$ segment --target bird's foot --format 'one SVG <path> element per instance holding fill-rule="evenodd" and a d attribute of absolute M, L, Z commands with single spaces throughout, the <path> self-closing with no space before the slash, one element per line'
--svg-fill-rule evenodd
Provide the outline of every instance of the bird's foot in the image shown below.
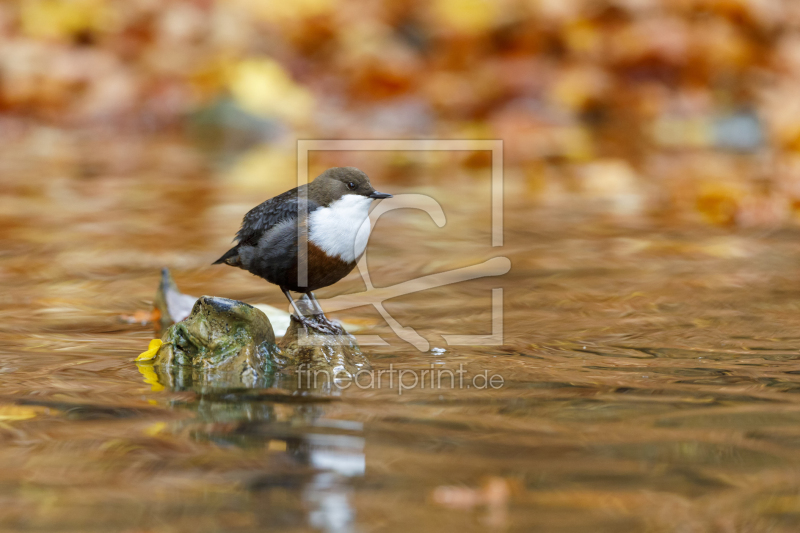
<path fill-rule="evenodd" d="M 300 317 L 293 315 L 304 327 L 313 329 L 324 334 L 333 335 L 338 335 L 347 333 L 340 325 L 333 322 L 323 315 L 302 316 Z"/>
<path fill-rule="evenodd" d="M 321 315 L 315 316 L 319 321 L 324 323 L 326 326 L 328 328 L 334 332 L 333 334 L 342 335 L 346 334 L 345 329 L 339 324 L 329 319 L 323 314 Z"/>

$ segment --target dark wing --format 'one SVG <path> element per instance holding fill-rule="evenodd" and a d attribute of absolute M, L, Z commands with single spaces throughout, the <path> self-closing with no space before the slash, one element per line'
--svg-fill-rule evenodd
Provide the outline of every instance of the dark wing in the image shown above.
<path fill-rule="evenodd" d="M 241 228 L 237 233 L 236 238 L 238 245 L 245 245 L 256 246 L 263 234 L 277 224 L 287 220 L 297 219 L 300 202 L 298 198 L 298 189 L 293 189 L 264 202 L 251 210 L 244 217 Z M 308 214 L 320 206 L 312 201 L 305 200 L 307 204 Z"/>

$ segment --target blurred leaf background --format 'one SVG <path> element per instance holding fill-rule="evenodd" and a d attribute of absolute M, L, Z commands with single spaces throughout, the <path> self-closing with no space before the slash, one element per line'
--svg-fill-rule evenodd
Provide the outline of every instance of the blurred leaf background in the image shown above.
<path fill-rule="evenodd" d="M 111 173 L 123 174 L 141 161 L 147 143 L 188 142 L 218 162 L 231 183 L 279 192 L 292 183 L 297 138 L 483 138 L 504 140 L 507 184 L 528 201 L 567 210 L 599 209 L 614 214 L 659 216 L 668 221 L 769 228 L 796 225 L 800 210 L 800 3 L 790 0 L 296 0 L 281 2 L 252 0 L 21 0 L 0 3 L 0 172 L 17 173 L 35 157 L 82 162 L 77 172 L 91 173 L 104 157 Z M 424 181 L 444 184 L 459 169 L 486 168 L 489 158 L 468 154 L 437 160 Z M 400 156 L 388 159 L 386 174 L 401 182 L 410 172 L 407 160 Z M 287 176 L 277 184 L 262 186 L 278 174 Z"/>

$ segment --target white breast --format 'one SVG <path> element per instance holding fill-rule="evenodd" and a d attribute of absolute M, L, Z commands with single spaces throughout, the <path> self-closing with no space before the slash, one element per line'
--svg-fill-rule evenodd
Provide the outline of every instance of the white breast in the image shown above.
<path fill-rule="evenodd" d="M 354 262 L 362 255 L 366 247 L 369 236 L 368 213 L 372 199 L 358 195 L 346 195 L 334 202 L 328 207 L 319 208 L 311 213 L 309 237 L 310 242 L 317 246 L 330 256 L 336 256 L 347 262 Z M 359 233 L 359 229 L 366 223 L 367 229 Z"/>

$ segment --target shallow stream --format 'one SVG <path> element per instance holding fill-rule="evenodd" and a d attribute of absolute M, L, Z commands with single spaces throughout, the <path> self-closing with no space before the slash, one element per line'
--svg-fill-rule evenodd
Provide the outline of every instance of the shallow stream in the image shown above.
<path fill-rule="evenodd" d="M 370 279 L 378 288 L 500 257 L 510 258 L 511 272 L 387 299 L 385 309 L 403 327 L 414 328 L 431 346 L 425 353 L 400 339 L 371 305 L 340 311 L 332 316 L 363 327 L 359 334 L 382 336 L 386 346 L 363 346 L 376 370 L 465 370 L 464 386 L 389 388 L 386 382 L 308 397 L 273 391 L 222 391 L 204 396 L 165 389 L 140 372 L 132 361 L 153 336 L 152 327 L 138 323 L 149 309 L 162 266 L 169 266 L 184 293 L 214 295 L 285 307 L 279 290 L 239 270 L 209 264 L 224 251 L 246 210 L 279 191 L 233 189 L 179 146 L 165 145 L 148 167 L 74 169 L 74 161 L 5 159 L 0 187 L 0 527 L 3 531 L 148 532 L 328 531 L 789 532 L 800 528 L 800 244 L 797 231 L 745 232 L 533 205 L 509 187 L 505 207 L 504 247 L 492 247 L 488 180 L 480 177 L 447 188 L 372 179 L 380 191 L 429 193 L 440 202 L 449 221 L 440 229 L 424 213 L 405 210 L 388 213 L 378 222 L 369 247 Z M 502 289 L 502 346 L 449 346 L 441 335 L 491 335 L 493 289 Z M 340 284 L 317 293 L 321 298 L 364 290 L 356 272 Z M 483 372 L 503 377 L 501 388 L 467 386 Z"/>

